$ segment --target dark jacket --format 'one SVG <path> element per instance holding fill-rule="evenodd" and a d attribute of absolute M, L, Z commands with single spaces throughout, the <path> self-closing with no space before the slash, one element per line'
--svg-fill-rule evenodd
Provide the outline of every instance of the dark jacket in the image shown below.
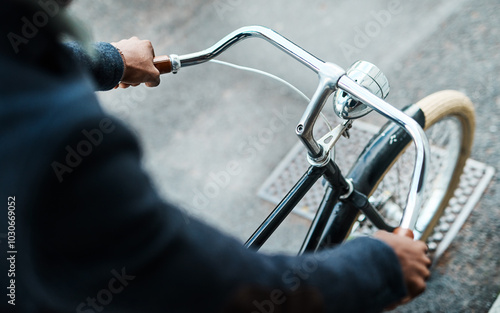
<path fill-rule="evenodd" d="M 140 165 L 140 153 L 136 139 L 121 121 L 104 113 L 94 94 L 95 88 L 108 89 L 117 83 L 123 68 L 119 54 L 109 45 L 101 44 L 99 49 L 107 50 L 94 61 L 77 52 L 77 61 L 47 33 L 37 38 L 42 44 L 31 42 L 21 47 L 32 50 L 28 53 L 16 54 L 5 40 L 9 28 L 3 25 L 1 34 L 4 41 L 0 48 L 0 204 L 0 234 L 7 234 L 9 223 L 15 227 L 15 243 L 9 242 L 9 238 L 0 238 L 0 286 L 4 291 L 0 297 L 0 312 L 11 312 L 14 308 L 21 312 L 362 312 L 377 312 L 406 294 L 400 266 L 392 249 L 380 241 L 368 238 L 354 240 L 335 249 L 298 257 L 265 255 L 244 249 L 240 243 L 201 222 L 183 215 L 176 207 L 160 199 Z M 15 290 L 15 306 L 8 303 L 12 296 L 6 296 Z M 35 55 L 36 61 L 28 60 L 26 55 Z M 107 66 L 108 70 L 95 72 Z"/>

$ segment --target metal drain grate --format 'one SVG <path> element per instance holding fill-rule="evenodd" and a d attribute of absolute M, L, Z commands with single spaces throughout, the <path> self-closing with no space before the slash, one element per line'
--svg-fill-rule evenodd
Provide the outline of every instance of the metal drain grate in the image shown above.
<path fill-rule="evenodd" d="M 485 190 L 494 173 L 493 168 L 475 160 L 469 159 L 460 180 L 460 184 L 433 233 L 429 238 L 428 244 L 436 260 L 441 256 L 456 235 Z M 306 151 L 302 144 L 298 142 L 275 169 L 257 192 L 260 197 L 277 205 L 281 200 L 307 169 L 309 165 L 306 159 Z M 336 144 L 336 154 L 335 159 L 340 168 L 345 171 L 351 167 L 370 139 L 379 129 L 374 126 L 357 120 L 353 125 L 352 138 L 348 140 L 342 139 Z M 310 192 L 302 199 L 293 212 L 307 219 L 312 220 L 324 194 L 323 187 L 320 180 L 312 187 Z M 432 148 L 433 158 L 442 159 L 439 148 Z M 360 235 L 368 232 L 365 227 L 357 230 Z"/>

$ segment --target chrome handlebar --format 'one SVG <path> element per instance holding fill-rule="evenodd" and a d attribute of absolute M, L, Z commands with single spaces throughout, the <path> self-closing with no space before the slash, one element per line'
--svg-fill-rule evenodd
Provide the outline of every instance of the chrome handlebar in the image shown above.
<path fill-rule="evenodd" d="M 319 59 L 271 29 L 260 26 L 247 26 L 234 31 L 209 48 L 198 52 L 179 56 L 175 55 L 170 56 L 176 71 L 183 67 L 195 65 L 206 62 L 216 57 L 233 45 L 245 39 L 254 37 L 264 39 L 291 56 L 319 75 L 319 83 L 317 89 L 298 124 L 296 133 L 309 152 L 309 157 L 319 164 L 329 157 L 329 153 L 324 151 L 313 136 L 313 127 L 328 98 L 338 88 L 358 99 L 379 113 L 403 127 L 413 139 L 416 149 L 416 161 L 406 205 L 400 227 L 414 230 L 419 211 L 422 203 L 426 171 L 428 167 L 429 144 L 424 132 L 420 125 L 410 117 L 376 96 L 347 76 L 345 70 L 334 64 L 325 62 Z"/>
<path fill-rule="evenodd" d="M 324 62 L 301 48 L 274 31 L 268 28 L 260 26 L 247 26 L 236 30 L 226 36 L 209 48 L 198 52 L 180 56 L 178 57 L 182 68 L 183 67 L 195 65 L 206 62 L 216 57 L 233 45 L 247 38 L 260 38 L 266 40 L 287 53 L 314 71 L 319 72 Z"/>

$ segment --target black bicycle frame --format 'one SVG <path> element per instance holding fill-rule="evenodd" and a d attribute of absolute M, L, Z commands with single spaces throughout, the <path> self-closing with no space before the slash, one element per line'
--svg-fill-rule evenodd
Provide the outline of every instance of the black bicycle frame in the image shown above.
<path fill-rule="evenodd" d="M 275 230 L 295 207 L 298 203 L 316 182 L 320 178 L 324 175 L 331 178 L 333 180 L 337 176 L 348 186 L 335 163 L 330 162 L 329 166 L 319 167 L 313 166 L 309 167 L 308 171 L 303 175 L 295 185 L 277 206 L 261 225 L 247 241 L 244 245 L 249 248 L 254 248 L 258 249 L 270 236 Z"/>
<path fill-rule="evenodd" d="M 254 233 L 244 245 L 249 248 L 259 249 L 288 215 L 319 178 L 323 176 L 326 180 L 325 193 L 299 253 L 315 251 L 322 248 L 336 245 L 344 241 L 349 234 L 352 226 L 360 212 L 364 213 L 374 224 L 378 228 L 390 231 L 395 229 L 385 223 L 383 219 L 368 201 L 367 195 L 377 186 L 380 180 L 395 159 L 411 143 L 411 138 L 405 130 L 393 122 L 388 122 L 371 140 L 360 155 L 347 176 L 353 183 L 354 189 L 349 197 L 341 200 L 339 196 L 347 194 L 350 186 L 335 162 L 331 160 L 323 167 L 311 166 L 308 170 Z M 410 105 L 403 111 L 424 127 L 425 123 L 425 118 L 419 107 L 415 105 Z"/>

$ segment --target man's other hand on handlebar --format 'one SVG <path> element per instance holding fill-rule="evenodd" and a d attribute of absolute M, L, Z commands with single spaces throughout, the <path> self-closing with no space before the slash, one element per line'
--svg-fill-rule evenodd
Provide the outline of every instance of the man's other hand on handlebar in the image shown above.
<path fill-rule="evenodd" d="M 374 236 L 375 238 L 380 240 L 389 245 L 394 251 L 400 263 L 404 280 L 407 290 L 407 296 L 399 302 L 389 307 L 388 309 L 393 309 L 399 305 L 407 303 L 422 293 L 426 287 L 426 282 L 430 275 L 429 267 L 431 266 L 431 261 L 427 254 L 428 248 L 424 242 L 412 239 L 407 237 L 393 234 L 383 231 L 378 231 Z"/>

